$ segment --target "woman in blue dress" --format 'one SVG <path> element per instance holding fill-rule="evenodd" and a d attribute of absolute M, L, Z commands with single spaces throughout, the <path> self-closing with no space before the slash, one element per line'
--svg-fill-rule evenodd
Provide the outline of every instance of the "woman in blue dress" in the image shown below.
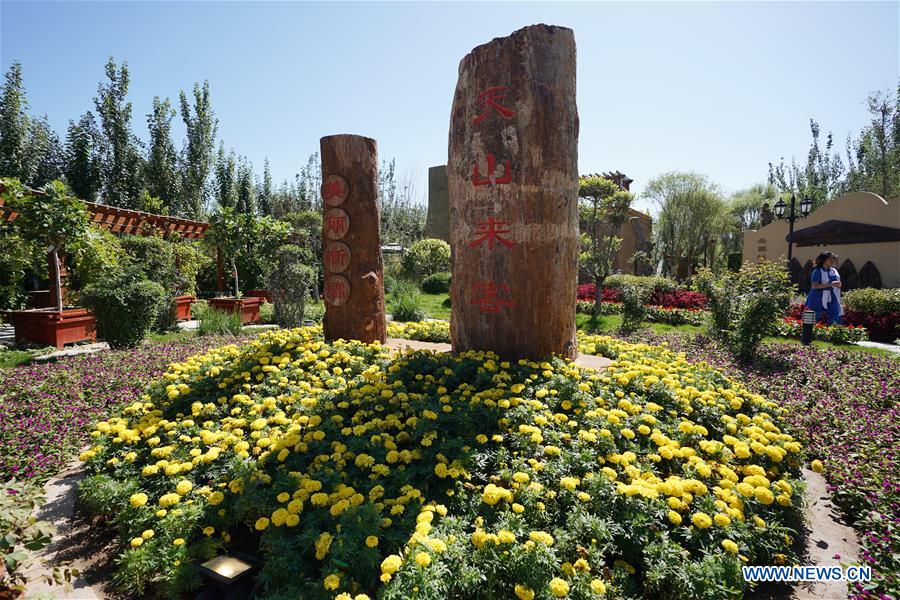
<path fill-rule="evenodd" d="M 840 324 L 842 311 L 840 297 L 841 280 L 836 268 L 837 257 L 830 251 L 824 251 L 818 255 L 815 261 L 815 268 L 811 274 L 811 288 L 805 303 L 807 308 L 816 312 L 816 322 L 820 320 L 823 314 L 827 314 L 829 324 Z"/>

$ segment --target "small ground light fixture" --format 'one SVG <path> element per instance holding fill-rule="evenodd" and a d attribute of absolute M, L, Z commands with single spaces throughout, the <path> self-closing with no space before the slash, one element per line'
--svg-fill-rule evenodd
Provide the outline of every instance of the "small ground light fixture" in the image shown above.
<path fill-rule="evenodd" d="M 234 556 L 226 555 L 221 555 L 200 564 L 199 567 L 201 574 L 227 586 L 233 584 L 251 571 L 253 567 L 253 565 Z"/>

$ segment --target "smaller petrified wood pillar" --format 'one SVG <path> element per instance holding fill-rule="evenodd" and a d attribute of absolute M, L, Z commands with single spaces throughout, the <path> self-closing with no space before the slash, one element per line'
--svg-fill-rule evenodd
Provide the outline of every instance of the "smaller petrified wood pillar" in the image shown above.
<path fill-rule="evenodd" d="M 369 343 L 387 339 L 384 304 L 383 267 L 380 238 L 380 210 L 378 199 L 377 145 L 375 140 L 358 135 L 334 135 L 321 138 L 320 142 L 322 170 L 324 294 L 326 309 L 324 324 L 325 339 L 330 341 L 341 338 Z"/>
<path fill-rule="evenodd" d="M 575 320 L 576 283 L 579 248 L 577 147 L 578 121 L 575 94 L 576 46 L 571 29 L 536 24 L 475 48 L 461 61 L 450 122 L 448 175 L 452 264 L 451 298 L 452 302 L 451 336 L 454 351 L 491 350 L 505 358 L 537 359 L 555 354 L 573 359 L 577 354 Z"/>

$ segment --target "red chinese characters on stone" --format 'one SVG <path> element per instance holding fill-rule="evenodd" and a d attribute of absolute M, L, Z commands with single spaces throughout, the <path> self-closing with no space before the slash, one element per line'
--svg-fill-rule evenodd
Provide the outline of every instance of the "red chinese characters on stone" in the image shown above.
<path fill-rule="evenodd" d="M 472 304 L 479 305 L 480 313 L 498 313 L 507 308 L 512 308 L 516 306 L 516 301 L 512 299 L 510 289 L 508 284 L 498 284 L 492 281 L 487 282 L 476 282 L 473 286 L 473 293 L 474 297 L 471 301 Z"/>
<path fill-rule="evenodd" d="M 514 246 L 515 242 L 501 236 L 501 234 L 506 234 L 510 233 L 511 229 L 503 229 L 502 226 L 509 225 L 509 222 L 495 220 L 494 217 L 489 217 L 487 221 L 479 222 L 476 223 L 477 227 L 476 235 L 482 236 L 468 244 L 470 248 L 480 247 L 486 241 L 489 250 L 493 250 L 495 241 L 504 245 L 505 247 L 510 248 Z"/>
<path fill-rule="evenodd" d="M 350 283 L 343 275 L 332 275 L 326 280 L 325 284 L 324 295 L 326 302 L 334 306 L 340 306 L 346 303 L 350 296 Z"/>
<path fill-rule="evenodd" d="M 339 273 L 344 271 L 349 267 L 351 255 L 349 247 L 345 244 L 341 242 L 330 242 L 323 253 L 325 265 L 328 270 L 335 273 Z"/>
<path fill-rule="evenodd" d="M 505 168 L 505 174 L 501 177 L 495 177 L 496 163 L 496 159 L 495 155 L 489 153 L 487 156 L 488 174 L 487 178 L 480 175 L 477 160 L 474 165 L 472 180 L 474 186 L 507 184 L 512 182 L 511 160 L 507 159 L 504 164 Z"/>
<path fill-rule="evenodd" d="M 483 107 L 483 111 L 473 119 L 473 124 L 480 124 L 490 115 L 492 110 L 495 111 L 503 117 L 509 119 L 516 115 L 516 111 L 498 102 L 506 97 L 507 86 L 494 86 L 479 94 L 478 99 L 478 103 Z"/>
<path fill-rule="evenodd" d="M 343 210 L 339 208 L 332 208 L 325 213 L 323 218 L 325 235 L 330 239 L 335 240 L 343 238 L 349 230 L 350 222 L 348 214 Z"/>
<path fill-rule="evenodd" d="M 339 175 L 329 175 L 322 184 L 322 197 L 326 204 L 330 206 L 338 206 L 346 200 L 348 193 L 349 187 L 345 179 Z"/>

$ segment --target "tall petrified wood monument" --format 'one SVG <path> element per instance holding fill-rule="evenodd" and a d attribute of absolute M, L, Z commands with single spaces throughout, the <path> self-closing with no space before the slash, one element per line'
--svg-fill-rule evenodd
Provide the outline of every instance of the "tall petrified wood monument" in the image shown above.
<path fill-rule="evenodd" d="M 384 305 L 383 268 L 380 238 L 380 209 L 378 201 L 377 145 L 375 140 L 358 135 L 335 135 L 320 138 L 322 172 L 324 293 L 326 309 L 324 331 L 326 340 L 353 339 L 368 343 L 386 340 L 386 329 Z"/>
<path fill-rule="evenodd" d="M 540 358 L 554 353 L 572 358 L 576 356 L 575 304 L 579 245 L 577 200 L 578 184 L 577 157 L 578 121 L 575 78 L 576 50 L 573 31 L 562 27 L 534 25 L 475 48 L 461 61 L 450 122 L 448 175 L 452 261 L 452 340 L 454 351 L 491 350 L 507 358 Z"/>

